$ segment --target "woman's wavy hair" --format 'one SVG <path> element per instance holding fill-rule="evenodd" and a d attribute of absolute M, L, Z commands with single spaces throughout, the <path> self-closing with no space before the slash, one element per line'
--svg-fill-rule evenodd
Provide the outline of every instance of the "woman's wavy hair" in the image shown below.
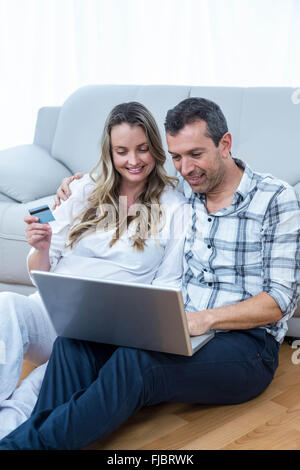
<path fill-rule="evenodd" d="M 177 178 L 168 176 L 163 166 L 166 159 L 159 130 L 154 118 L 147 108 L 137 102 L 131 102 L 116 105 L 108 116 L 105 123 L 101 141 L 101 156 L 97 164 L 89 174 L 96 186 L 88 199 L 88 206 L 73 220 L 69 233 L 69 246 L 72 250 L 75 243 L 85 236 L 100 230 L 116 228 L 110 244 L 110 248 L 121 237 L 130 223 L 136 220 L 136 229 L 131 238 L 134 247 L 139 250 L 143 250 L 148 237 L 158 233 L 160 223 L 164 214 L 160 202 L 161 194 L 166 186 L 176 187 Z M 113 163 L 110 137 L 112 128 L 123 123 L 127 123 L 131 126 L 140 126 L 145 133 L 149 147 L 149 151 L 155 160 L 155 166 L 150 174 L 138 199 L 138 209 L 134 215 L 127 215 L 127 210 L 120 210 L 119 194 L 121 177 L 114 167 Z"/>

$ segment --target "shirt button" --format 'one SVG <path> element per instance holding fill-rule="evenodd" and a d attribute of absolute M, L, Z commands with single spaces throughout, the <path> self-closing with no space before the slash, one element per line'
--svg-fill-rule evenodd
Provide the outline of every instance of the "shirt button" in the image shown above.
<path fill-rule="evenodd" d="M 211 222 L 212 220 L 212 218 L 208 218 L 208 222 Z"/>
<path fill-rule="evenodd" d="M 211 287 L 212 285 L 211 281 L 210 283 L 209 281 L 208 286 Z"/>
<path fill-rule="evenodd" d="M 211 247 L 211 245 L 207 245 L 207 248 L 210 249 Z"/>

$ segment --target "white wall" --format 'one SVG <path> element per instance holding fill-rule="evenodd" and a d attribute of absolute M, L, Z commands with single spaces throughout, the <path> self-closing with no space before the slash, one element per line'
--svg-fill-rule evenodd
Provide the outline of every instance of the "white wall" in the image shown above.
<path fill-rule="evenodd" d="M 79 86 L 96 83 L 165 84 L 242 86 L 300 86 L 300 63 L 299 58 L 300 30 L 300 0 L 31 0 L 0 0 L 0 149 L 32 141 L 37 110 L 43 105 L 59 105 Z"/>

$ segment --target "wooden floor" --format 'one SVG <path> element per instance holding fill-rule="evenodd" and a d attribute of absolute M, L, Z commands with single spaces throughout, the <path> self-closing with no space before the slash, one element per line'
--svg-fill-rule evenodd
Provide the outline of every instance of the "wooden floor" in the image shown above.
<path fill-rule="evenodd" d="M 138 450 L 143 449 L 157 450 L 162 449 L 208 449 L 212 450 L 223 449 L 238 449 L 289 450 L 300 449 L 300 364 L 293 364 L 292 355 L 297 351 L 284 341 L 280 353 L 280 363 L 273 381 L 269 387 L 263 394 L 249 402 L 243 404 L 230 406 L 211 406 L 176 404 L 164 404 L 145 408 L 132 417 L 120 428 L 102 442 L 89 447 L 89 449 L 106 449 L 113 450 L 134 449 Z M 300 353 L 296 356 L 300 360 Z"/>

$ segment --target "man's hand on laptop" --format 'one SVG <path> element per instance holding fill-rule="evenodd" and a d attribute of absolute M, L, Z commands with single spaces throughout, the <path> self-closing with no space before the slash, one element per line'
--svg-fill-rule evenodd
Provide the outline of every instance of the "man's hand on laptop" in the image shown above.
<path fill-rule="evenodd" d="M 204 310 L 202 311 L 190 312 L 186 312 L 189 332 L 190 336 L 196 336 L 204 334 L 211 329 L 211 312 L 208 310 Z"/>
<path fill-rule="evenodd" d="M 83 177 L 83 173 L 78 172 L 72 176 L 64 178 L 61 184 L 57 190 L 56 194 L 54 197 L 54 205 L 52 206 L 52 210 L 53 210 L 61 204 L 61 200 L 66 200 L 70 197 L 71 193 L 70 189 L 69 188 L 70 183 L 76 179 L 80 179 Z"/>

